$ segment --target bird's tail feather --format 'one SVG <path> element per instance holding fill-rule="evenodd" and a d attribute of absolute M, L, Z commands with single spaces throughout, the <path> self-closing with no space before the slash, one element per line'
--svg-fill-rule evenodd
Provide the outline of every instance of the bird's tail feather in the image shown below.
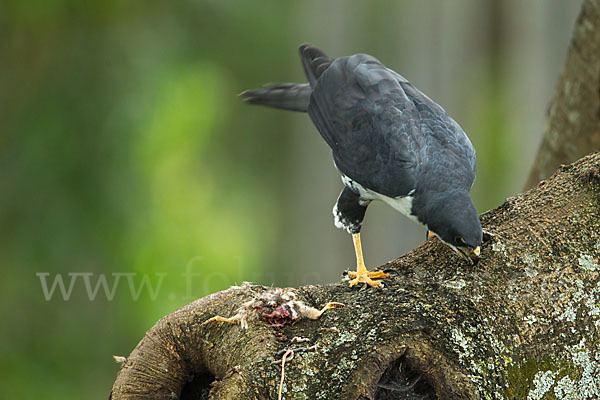
<path fill-rule="evenodd" d="M 320 76 L 329 66 L 333 60 L 331 59 L 320 50 L 308 44 L 304 44 L 300 46 L 299 50 L 304 70 L 311 87 L 315 85 L 317 80 Z"/>
<path fill-rule="evenodd" d="M 307 112 L 310 101 L 311 92 L 321 74 L 327 69 L 332 62 L 322 51 L 308 44 L 302 44 L 299 49 L 303 67 L 305 73 L 309 83 L 276 83 L 267 85 L 262 88 L 248 90 L 241 93 L 240 95 L 246 102 L 276 108 L 296 111 Z"/>
<path fill-rule="evenodd" d="M 308 108 L 312 89 L 308 83 L 274 83 L 261 88 L 253 89 L 242 92 L 240 95 L 247 103 L 267 106 L 269 107 L 295 111 L 306 112 Z"/>

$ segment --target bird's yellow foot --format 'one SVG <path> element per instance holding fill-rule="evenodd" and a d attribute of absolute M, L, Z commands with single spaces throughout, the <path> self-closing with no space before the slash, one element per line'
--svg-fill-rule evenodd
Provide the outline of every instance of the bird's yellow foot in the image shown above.
<path fill-rule="evenodd" d="M 352 287 L 360 283 L 364 283 L 370 286 L 377 287 L 381 287 L 383 286 L 380 280 L 372 280 L 375 279 L 381 279 L 388 278 L 389 274 L 382 271 L 376 271 L 370 272 L 366 270 L 360 271 L 354 271 L 348 272 L 348 277 L 351 278 L 349 283 L 349 287 Z"/>
<path fill-rule="evenodd" d="M 360 283 L 364 283 L 369 286 L 377 287 L 381 287 L 384 285 L 378 280 L 376 281 L 372 279 L 383 279 L 389 277 L 388 273 L 381 271 L 370 272 L 366 270 L 362 253 L 362 249 L 359 232 L 352 235 L 356 254 L 357 264 L 357 271 L 348 272 L 348 277 L 350 278 L 349 287 L 352 287 Z"/>

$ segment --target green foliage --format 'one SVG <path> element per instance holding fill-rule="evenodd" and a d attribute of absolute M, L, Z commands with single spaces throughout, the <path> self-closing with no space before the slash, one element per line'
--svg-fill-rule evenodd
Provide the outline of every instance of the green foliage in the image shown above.
<path fill-rule="evenodd" d="M 0 263 L 4 269 L 0 294 L 2 316 L 0 350 L 2 356 L 0 390 L 6 398 L 106 398 L 118 367 L 110 356 L 128 354 L 147 328 L 162 316 L 192 300 L 255 276 L 262 269 L 277 232 L 265 225 L 259 238 L 253 228 L 270 219 L 277 206 L 274 191 L 280 172 L 265 172 L 265 166 L 236 159 L 236 152 L 253 158 L 252 150 L 270 154 L 273 135 L 259 133 L 273 121 L 255 121 L 252 135 L 246 127 L 249 114 L 235 94 L 263 79 L 247 60 L 261 55 L 252 50 L 261 35 L 268 34 L 272 43 L 265 57 L 278 58 L 286 36 L 278 33 L 283 21 L 268 18 L 259 8 L 214 2 L 159 4 L 107 2 L 78 3 L 64 0 L 34 4 L 12 1 L 0 6 L 3 62 L 0 67 Z M 66 291 L 74 278 L 73 290 L 66 301 L 57 285 L 46 301 L 42 280 L 49 292 L 57 275 L 63 278 Z M 271 2 L 275 13 L 287 13 L 291 6 Z"/>

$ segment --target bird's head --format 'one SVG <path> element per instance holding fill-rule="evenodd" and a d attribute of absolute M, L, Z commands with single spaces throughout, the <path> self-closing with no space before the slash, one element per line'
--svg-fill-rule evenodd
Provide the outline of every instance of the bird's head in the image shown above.
<path fill-rule="evenodd" d="M 430 208 L 428 218 L 428 228 L 432 232 L 447 245 L 464 258 L 475 265 L 479 260 L 481 243 L 483 238 L 482 229 L 479 216 L 468 193 L 458 193 L 442 196 L 435 203 L 435 207 Z"/>

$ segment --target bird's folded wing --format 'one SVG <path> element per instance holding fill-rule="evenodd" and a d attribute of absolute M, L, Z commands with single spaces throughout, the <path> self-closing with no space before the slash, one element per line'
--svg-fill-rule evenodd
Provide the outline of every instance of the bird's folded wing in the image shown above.
<path fill-rule="evenodd" d="M 405 94 L 399 80 L 401 76 L 389 70 L 373 57 L 361 54 L 348 57 L 338 58 L 323 72 L 313 90 L 309 107 L 309 114 L 321 134 L 332 150 L 337 168 L 345 175 L 359 183 L 366 188 L 387 196 L 394 197 L 406 195 L 415 188 L 420 149 L 425 143 L 419 131 L 419 114 L 413 102 Z"/>

